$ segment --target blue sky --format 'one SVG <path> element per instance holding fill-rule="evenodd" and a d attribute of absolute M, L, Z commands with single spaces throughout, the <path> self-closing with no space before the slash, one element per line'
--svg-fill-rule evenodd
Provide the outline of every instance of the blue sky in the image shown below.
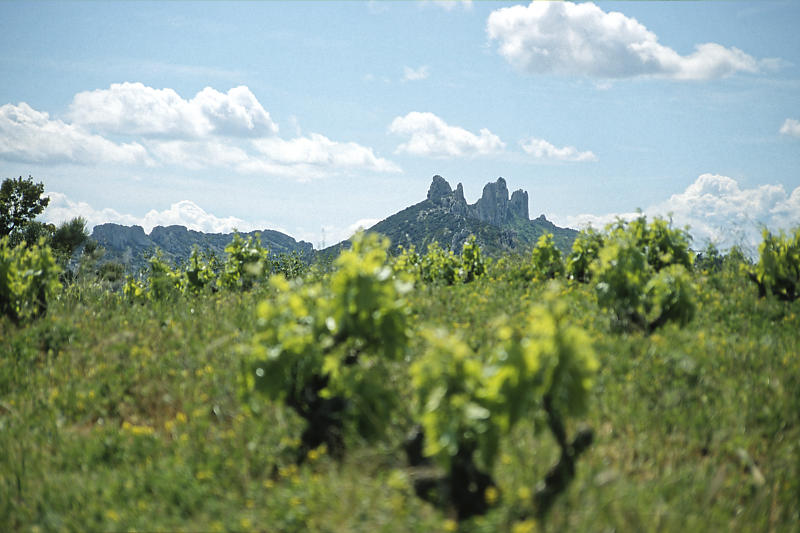
<path fill-rule="evenodd" d="M 598 224 L 640 208 L 649 214 L 672 213 L 677 223 L 691 225 L 698 240 L 753 242 L 760 224 L 777 229 L 800 225 L 800 2 L 624 2 L 574 3 L 436 2 L 179 2 L 0 2 L 0 166 L 3 177 L 31 175 L 44 182 L 52 202 L 43 218 L 55 222 L 81 214 L 93 225 L 108 221 L 151 226 L 178 223 L 206 231 L 273 228 L 317 245 L 343 239 L 357 224 L 369 224 L 423 199 L 433 174 L 464 185 L 468 201 L 479 198 L 483 184 L 503 175 L 510 188 L 529 191 L 531 216 L 543 214 L 560 225 Z"/>

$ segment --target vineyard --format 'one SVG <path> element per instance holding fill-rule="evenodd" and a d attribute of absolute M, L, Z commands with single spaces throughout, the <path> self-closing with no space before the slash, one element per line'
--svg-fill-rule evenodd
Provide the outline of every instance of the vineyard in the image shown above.
<path fill-rule="evenodd" d="M 197 251 L 179 268 L 155 254 L 144 274 L 111 281 L 90 265 L 66 277 L 47 243 L 14 246 L 4 237 L 0 248 L 0 530 L 293 531 L 514 531 L 797 531 L 800 512 L 800 234 L 766 234 L 755 261 L 736 250 L 691 252 L 689 234 L 664 220 L 642 218 L 580 233 L 566 256 L 544 234 L 530 254 L 487 259 L 473 237 L 456 254 L 433 244 L 423 253 L 412 248 L 394 250 L 377 234 L 358 235 L 336 259 L 309 265 L 265 250 L 257 239 L 236 237 L 220 259 Z"/>

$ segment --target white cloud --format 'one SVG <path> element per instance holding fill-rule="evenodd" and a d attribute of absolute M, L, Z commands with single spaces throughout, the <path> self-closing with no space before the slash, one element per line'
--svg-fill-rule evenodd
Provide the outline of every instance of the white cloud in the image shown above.
<path fill-rule="evenodd" d="M 185 100 L 171 88 L 157 89 L 138 83 L 125 82 L 111 85 L 109 89 L 102 89 L 78 93 L 74 96 L 68 115 L 73 122 L 106 133 L 126 135 L 139 135 L 147 137 L 196 138 L 212 134 L 239 137 L 273 135 L 277 133 L 278 127 L 271 119 L 269 114 L 246 86 L 234 87 L 225 94 L 207 86 L 190 100 Z"/>
<path fill-rule="evenodd" d="M 800 137 L 800 121 L 795 119 L 787 118 L 780 129 L 780 133 L 786 135 L 797 137 Z"/>
<path fill-rule="evenodd" d="M 222 140 L 188 141 L 176 140 L 149 142 L 148 147 L 153 155 L 162 163 L 197 170 L 210 167 L 227 168 L 242 174 L 270 174 L 304 181 L 331 176 L 347 170 L 362 169 L 384 173 L 402 172 L 400 168 L 389 160 L 377 157 L 372 149 L 353 142 L 335 142 L 320 134 L 312 133 L 308 136 L 287 140 L 274 137 L 256 139 L 242 146 Z"/>
<path fill-rule="evenodd" d="M 247 163 L 252 157 L 242 148 L 228 142 L 216 140 L 196 141 L 174 140 L 166 141 L 151 141 L 147 143 L 150 151 L 157 160 L 162 164 L 178 166 L 192 170 L 198 170 L 210 167 L 235 168 Z"/>
<path fill-rule="evenodd" d="M 733 245 L 741 245 L 753 253 L 761 239 L 761 228 L 766 227 L 774 231 L 791 229 L 800 225 L 800 186 L 788 194 L 782 185 L 767 184 L 743 190 L 735 179 L 726 176 L 711 174 L 702 174 L 681 193 L 673 195 L 665 201 L 644 209 L 643 213 L 651 217 L 658 215 L 666 217 L 671 214 L 674 224 L 680 227 L 689 224 L 695 248 L 699 248 L 712 241 L 722 248 L 727 248 Z M 584 227 L 590 222 L 594 228 L 600 228 L 619 217 L 630 219 L 639 215 L 630 212 L 617 214 L 568 216 L 558 221 L 570 227 Z"/>
<path fill-rule="evenodd" d="M 416 81 L 423 80 L 429 77 L 429 68 L 426 64 L 416 69 L 406 66 L 405 65 L 404 70 L 403 81 Z"/>
<path fill-rule="evenodd" d="M 162 211 L 151 210 L 142 217 L 120 213 L 110 208 L 96 209 L 85 202 L 75 202 L 60 192 L 46 192 L 50 199 L 49 204 L 41 217 L 44 221 L 57 224 L 78 216 L 84 217 L 87 221 L 87 226 L 90 231 L 97 225 L 111 222 L 126 225 L 140 225 L 148 233 L 156 226 L 181 225 L 193 230 L 211 233 L 228 233 L 236 229 L 240 231 L 249 231 L 265 228 L 260 228 L 251 223 L 235 217 L 227 217 L 221 218 L 207 212 L 192 201 L 185 200 L 174 203 L 167 209 Z"/>
<path fill-rule="evenodd" d="M 544 139 L 529 138 L 520 142 L 522 149 L 528 154 L 538 159 L 547 159 L 561 161 L 572 161 L 576 162 L 597 161 L 597 158 L 593 152 L 589 151 L 578 151 L 574 146 L 567 146 L 558 148 Z"/>
<path fill-rule="evenodd" d="M 376 156 L 372 149 L 353 142 L 339 142 L 333 141 L 320 134 L 312 133 L 307 137 L 300 137 L 289 140 L 277 138 L 266 138 L 253 141 L 256 150 L 270 161 L 282 165 L 293 166 L 304 165 L 334 169 L 361 168 L 381 172 L 400 172 L 399 167 L 387 160 Z"/>
<path fill-rule="evenodd" d="M 427 112 L 411 112 L 402 117 L 396 117 L 389 127 L 390 133 L 408 136 L 408 141 L 399 145 L 396 153 L 408 153 L 414 155 L 437 157 L 460 157 L 495 154 L 504 151 L 505 145 L 498 136 L 483 127 L 477 135 L 459 127 L 449 125 L 433 113 Z"/>
<path fill-rule="evenodd" d="M 137 143 L 117 144 L 100 136 L 92 134 L 80 127 L 50 118 L 48 113 L 35 110 L 24 102 L 17 105 L 7 104 L 0 107 L 0 158 L 8 160 L 30 163 L 54 164 L 61 163 L 91 164 L 104 163 L 127 164 L 150 164 L 145 148 Z"/>
<path fill-rule="evenodd" d="M 462 7 L 466 10 L 470 10 L 472 7 L 472 0 L 422 0 L 422 5 L 433 5 L 437 7 L 441 8 L 447 11 L 451 11 L 457 7 Z"/>
<path fill-rule="evenodd" d="M 682 56 L 672 49 L 659 43 L 656 35 L 635 19 L 618 12 L 606 12 L 592 3 L 535 1 L 527 6 L 519 5 L 496 10 L 490 14 L 487 23 L 487 33 L 490 40 L 498 43 L 500 54 L 516 68 L 530 73 L 580 75 L 604 78 L 655 77 L 683 80 L 697 80 L 722 78 L 738 72 L 757 72 L 762 68 L 772 68 L 777 60 L 757 60 L 737 48 L 727 48 L 715 43 L 696 44 L 694 53 Z"/>
<path fill-rule="evenodd" d="M 68 115 L 74 123 L 51 119 L 47 113 L 38 111 L 23 103 L 17 106 L 9 104 L 0 107 L 0 159 L 47 164 L 71 163 L 82 164 L 116 163 L 176 166 L 191 170 L 221 168 L 247 174 L 266 174 L 303 180 L 336 175 L 347 170 L 363 170 L 386 173 L 401 172 L 400 168 L 389 160 L 377 156 L 371 148 L 352 142 L 338 142 L 316 133 L 301 137 L 298 120 L 292 116 L 289 123 L 297 129 L 298 137 L 290 140 L 277 137 L 277 126 L 247 87 L 236 87 L 224 94 L 211 88 L 202 89 L 192 100 L 183 100 L 173 89 L 154 89 L 139 83 L 112 84 L 110 89 L 79 93 L 74 98 Z M 135 137 L 135 142 L 119 144 L 89 130 L 92 128 L 104 135 Z"/>

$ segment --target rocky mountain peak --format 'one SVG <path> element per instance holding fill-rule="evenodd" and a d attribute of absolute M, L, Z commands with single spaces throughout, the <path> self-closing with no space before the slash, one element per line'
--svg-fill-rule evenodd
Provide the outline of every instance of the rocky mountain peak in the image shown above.
<path fill-rule="evenodd" d="M 105 246 L 116 249 L 137 248 L 149 247 L 151 244 L 150 240 L 145 233 L 142 227 L 137 225 L 131 226 L 125 226 L 113 223 L 108 223 L 95 226 L 92 237 Z"/>
<path fill-rule="evenodd" d="M 505 181 L 501 176 L 494 182 L 487 183 L 484 187 L 482 195 L 475 205 L 478 219 L 498 225 L 506 222 L 508 215 L 508 201 L 509 199 L 507 186 Z"/>
<path fill-rule="evenodd" d="M 462 202 L 466 204 L 466 202 L 464 194 L 463 185 L 460 183 L 458 183 L 455 191 L 454 192 L 455 199 Z"/>
<path fill-rule="evenodd" d="M 510 213 L 515 216 L 528 220 L 529 218 L 529 200 L 527 192 L 520 189 L 513 192 L 510 199 L 508 208 Z"/>
<path fill-rule="evenodd" d="M 465 199 L 463 186 L 460 182 L 454 191 L 448 182 L 439 175 L 435 175 L 429 188 L 427 198 L 442 209 L 450 213 L 478 219 L 498 226 L 517 218 L 529 220 L 528 197 L 527 191 L 519 190 L 515 191 L 509 200 L 509 193 L 505 179 L 500 177 L 494 182 L 487 183 L 484 187 L 481 198 L 474 204 L 468 204 Z"/>
<path fill-rule="evenodd" d="M 553 234 L 556 244 L 564 253 L 568 252 L 577 232 L 567 228 L 559 228 L 544 219 L 533 221 L 529 218 L 529 196 L 525 190 L 515 190 L 509 197 L 509 190 L 505 179 L 500 177 L 484 186 L 481 197 L 473 205 L 466 202 L 463 185 L 459 183 L 453 188 L 441 175 L 434 175 L 425 200 L 404 209 L 377 223 L 367 230 L 383 234 L 391 239 L 393 246 L 414 246 L 423 252 L 431 242 L 436 242 L 457 252 L 462 249 L 463 244 L 470 235 L 474 235 L 483 249 L 488 253 L 534 246 L 545 230 Z"/>
<path fill-rule="evenodd" d="M 450 185 L 445 179 L 438 175 L 434 175 L 432 182 L 427 194 L 427 199 L 435 203 L 453 192 Z"/>

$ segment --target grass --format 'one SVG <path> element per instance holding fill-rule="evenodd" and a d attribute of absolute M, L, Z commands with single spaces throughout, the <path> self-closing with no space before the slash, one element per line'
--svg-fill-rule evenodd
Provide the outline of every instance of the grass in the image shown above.
<path fill-rule="evenodd" d="M 714 274 L 698 273 L 698 310 L 694 321 L 684 328 L 669 325 L 652 334 L 615 331 L 607 313 L 598 308 L 590 286 L 564 284 L 561 289 L 574 321 L 590 333 L 601 365 L 586 416 L 570 424 L 571 433 L 580 421 L 595 429 L 595 442 L 579 460 L 576 478 L 557 502 L 546 522 L 523 521 L 530 512 L 531 493 L 557 459 L 557 447 L 546 432 L 535 433 L 533 422 L 520 425 L 504 442 L 494 476 L 502 490 L 491 513 L 461 524 L 415 496 L 400 444 L 413 422 L 409 412 L 400 413 L 387 438 L 370 446 L 351 434 L 345 459 L 339 463 L 318 449 L 299 467 L 293 460 L 303 421 L 285 406 L 239 393 L 241 347 L 255 331 L 255 305 L 269 294 L 264 290 L 175 297 L 167 301 L 133 305 L 87 280 L 67 288 L 42 319 L 19 326 L 0 318 L 0 530 L 351 531 L 624 531 L 799 531 L 800 511 L 800 304 L 757 298 L 757 288 L 732 268 Z M 414 323 L 461 332 L 475 349 L 488 340 L 494 320 L 516 321 L 540 298 L 545 286 L 517 280 L 507 264 L 474 283 L 449 287 L 420 285 L 407 297 Z M 421 348 L 415 339 L 408 356 L 412 361 Z"/>

